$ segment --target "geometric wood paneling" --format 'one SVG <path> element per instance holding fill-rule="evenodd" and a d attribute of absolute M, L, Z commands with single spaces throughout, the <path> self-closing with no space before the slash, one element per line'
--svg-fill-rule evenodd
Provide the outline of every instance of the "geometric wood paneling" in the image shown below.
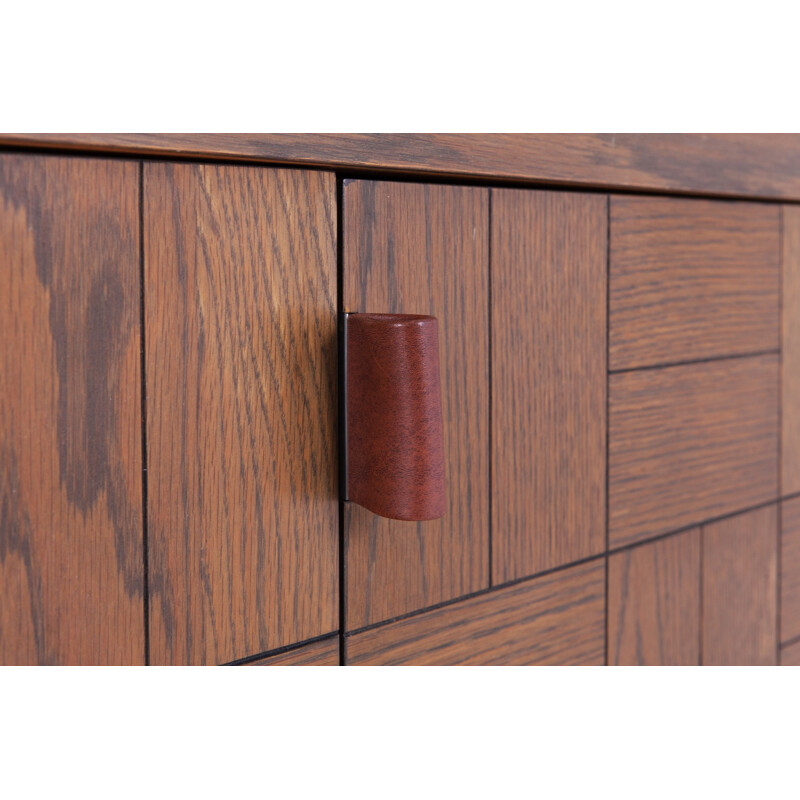
<path fill-rule="evenodd" d="M 655 542 L 645 544 L 611 555 L 609 559 L 608 636 L 608 664 L 623 665 L 699 665 L 700 638 L 700 530 L 693 529 Z"/>
<path fill-rule="evenodd" d="M 329 633 L 338 629 L 338 524 L 336 422 L 336 216 L 334 175 L 325 172 L 156 162 L 144 164 L 144 200 L 147 433 L 151 662 L 158 664 L 203 664 L 227 662 Z"/>
<path fill-rule="evenodd" d="M 339 637 L 333 637 L 316 641 L 289 651 L 254 661 L 247 662 L 247 666 L 339 666 Z"/>
<path fill-rule="evenodd" d="M 358 665 L 479 665 L 602 664 L 604 660 L 605 632 L 605 568 L 602 560 L 595 560 L 490 592 L 459 602 L 355 634 L 345 639 L 346 663 Z"/>
<path fill-rule="evenodd" d="M 601 553 L 605 545 L 606 339 L 606 280 L 607 202 L 604 196 L 546 191 L 492 189 L 492 407 L 493 581 L 499 584 Z"/>
<path fill-rule="evenodd" d="M 780 212 L 774 205 L 689 199 L 619 196 L 610 198 L 609 329 L 609 358 L 611 371 L 775 350 L 779 349 L 780 251 Z"/>
<path fill-rule="evenodd" d="M 145 657 L 140 358 L 139 166 L 135 162 L 6 154 L 0 155 L 0 664 L 144 664 Z"/>
<path fill-rule="evenodd" d="M 614 374 L 609 379 L 609 535 L 611 547 L 618 547 L 774 500 L 778 491 L 778 412 L 779 358 L 775 354 Z"/>

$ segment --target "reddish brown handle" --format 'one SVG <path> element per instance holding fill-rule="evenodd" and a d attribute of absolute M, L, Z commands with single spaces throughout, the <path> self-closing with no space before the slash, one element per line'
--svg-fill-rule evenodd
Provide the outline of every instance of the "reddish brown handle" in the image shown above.
<path fill-rule="evenodd" d="M 344 332 L 346 431 L 346 499 L 353 501 L 382 516 L 402 520 L 428 520 L 442 517 L 445 512 L 445 483 L 437 319 L 429 316 L 392 314 L 348 314 L 345 318 Z"/>

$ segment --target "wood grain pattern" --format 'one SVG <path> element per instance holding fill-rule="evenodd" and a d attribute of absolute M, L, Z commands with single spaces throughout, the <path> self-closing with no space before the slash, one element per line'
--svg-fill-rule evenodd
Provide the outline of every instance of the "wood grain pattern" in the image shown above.
<path fill-rule="evenodd" d="M 611 547 L 617 547 L 773 500 L 778 492 L 778 357 L 769 355 L 610 375 L 609 383 L 609 532 Z"/>
<path fill-rule="evenodd" d="M 782 501 L 781 518 L 781 572 L 780 585 L 781 589 L 780 612 L 781 628 L 780 633 L 781 641 L 786 642 L 800 637 L 800 497 Z"/>
<path fill-rule="evenodd" d="M 444 519 L 415 523 L 384 519 L 351 503 L 345 507 L 346 625 L 351 630 L 474 592 L 488 586 L 488 190 L 462 187 L 348 180 L 344 186 L 344 258 L 343 287 L 344 311 L 352 312 L 425 314 L 438 317 L 447 496 Z"/>
<path fill-rule="evenodd" d="M 332 637 L 307 644 L 286 652 L 253 661 L 247 662 L 246 666 L 339 666 L 339 637 Z"/>
<path fill-rule="evenodd" d="M 139 284 L 138 165 L 134 163 L 19 155 L 0 155 L 0 664 L 144 664 L 143 560 Z"/>
<path fill-rule="evenodd" d="M 359 167 L 561 183 L 598 187 L 613 187 L 800 199 L 800 137 L 796 134 L 588 134 L 475 134 L 453 133 L 307 134 L 198 134 L 164 133 L 134 134 L 91 134 L 83 133 L 31 134 L 0 134 L 0 144 L 196 157 L 257 160 L 341 167 Z"/>
<path fill-rule="evenodd" d="M 509 586 L 451 605 L 352 635 L 345 640 L 346 663 L 357 665 L 544 665 L 602 664 L 604 660 L 605 638 L 605 570 L 603 561 L 594 561 Z"/>
<path fill-rule="evenodd" d="M 605 543 L 606 339 L 605 269 L 607 217 L 606 199 L 598 196 L 535 191 L 492 190 L 492 348 L 493 580 L 501 583 L 601 553 Z"/>
<path fill-rule="evenodd" d="M 786 666 L 800 666 L 800 641 L 789 645 L 781 647 L 781 665 Z"/>
<path fill-rule="evenodd" d="M 703 641 L 702 649 L 703 663 L 709 665 L 770 665 L 775 663 L 777 642 L 777 505 L 766 507 L 712 523 L 703 527 L 703 582 L 702 587 Z"/>
<path fill-rule="evenodd" d="M 226 662 L 328 633 L 338 628 L 338 514 L 336 464 L 335 180 L 329 173 L 238 167 L 149 163 L 144 166 L 145 295 L 150 568 L 151 659 L 158 664 L 197 664 Z"/>
<path fill-rule="evenodd" d="M 608 656 L 610 665 L 698 665 L 700 656 L 700 529 L 694 529 L 686 532 L 611 555 L 609 559 L 608 590 Z"/>
<path fill-rule="evenodd" d="M 782 263 L 783 277 L 782 322 L 782 494 L 786 495 L 800 492 L 800 207 L 783 206 L 783 248 Z"/>
<path fill-rule="evenodd" d="M 776 350 L 780 347 L 779 319 L 780 279 L 780 228 L 779 207 L 761 204 L 664 198 L 612 197 L 610 203 L 609 282 L 609 366 L 615 370 Z"/>

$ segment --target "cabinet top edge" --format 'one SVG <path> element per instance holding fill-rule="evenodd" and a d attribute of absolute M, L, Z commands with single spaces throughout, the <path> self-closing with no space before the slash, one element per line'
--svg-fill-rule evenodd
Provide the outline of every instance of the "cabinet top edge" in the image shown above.
<path fill-rule="evenodd" d="M 244 161 L 268 164 L 373 172 L 509 182 L 527 182 L 613 190 L 643 191 L 800 201 L 800 134 L 528 134 L 412 133 L 310 134 L 45 133 L 0 133 L 0 146 L 157 157 Z"/>

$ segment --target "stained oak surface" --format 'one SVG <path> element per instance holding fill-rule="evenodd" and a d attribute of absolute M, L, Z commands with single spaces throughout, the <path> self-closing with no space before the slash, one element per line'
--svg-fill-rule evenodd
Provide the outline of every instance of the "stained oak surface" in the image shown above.
<path fill-rule="evenodd" d="M 788 666 L 800 666 L 800 642 L 795 642 L 795 643 L 781 647 L 781 665 Z"/>
<path fill-rule="evenodd" d="M 586 194 L 512 190 L 492 190 L 492 349 L 493 579 L 503 582 L 594 555 L 602 550 L 605 542 L 606 334 L 605 274 L 607 214 L 606 198 Z"/>
<path fill-rule="evenodd" d="M 605 568 L 602 561 L 595 561 L 536 578 L 347 637 L 345 641 L 346 663 L 360 665 L 540 665 L 602 664 L 604 660 L 605 636 Z"/>
<path fill-rule="evenodd" d="M 289 651 L 247 663 L 248 666 L 339 666 L 339 637 L 334 637 L 313 642 Z"/>
<path fill-rule="evenodd" d="M 700 656 L 700 529 L 694 529 L 686 532 L 611 555 L 609 559 L 608 590 L 608 656 L 610 665 L 698 665 Z"/>
<path fill-rule="evenodd" d="M 777 640 L 777 505 L 763 508 L 703 526 L 703 575 L 702 592 L 703 634 L 702 655 L 704 665 L 770 665 L 775 663 Z"/>
<path fill-rule="evenodd" d="M 296 134 L 68 133 L 32 134 L 0 134 L 1 143 L 133 153 L 251 159 L 302 164 L 376 168 L 394 170 L 532 180 L 603 187 L 621 187 L 800 199 L 800 137 L 796 134 L 637 134 L 633 133 L 577 134 L 469 134 L 462 133 Z"/>
<path fill-rule="evenodd" d="M 780 347 L 780 209 L 776 205 L 667 198 L 612 197 L 610 203 L 609 282 L 609 366 L 614 370 L 776 350 Z"/>
<path fill-rule="evenodd" d="M 612 548 L 767 502 L 778 496 L 778 357 L 769 355 L 616 374 L 609 378 L 609 535 Z"/>
<path fill-rule="evenodd" d="M 783 282 L 782 315 L 783 326 L 782 417 L 782 490 L 783 495 L 800 492 L 800 207 L 786 205 L 783 209 Z"/>
<path fill-rule="evenodd" d="M 488 586 L 488 468 L 488 190 L 460 187 L 348 180 L 344 186 L 344 248 L 343 293 L 345 312 L 428 314 L 438 318 L 447 493 L 445 517 L 437 520 L 416 523 L 384 519 L 351 502 L 345 512 L 346 625 L 354 629 L 473 592 Z"/>
<path fill-rule="evenodd" d="M 331 632 L 338 628 L 338 515 L 336 465 L 335 181 L 329 173 L 242 167 L 149 163 L 144 166 L 144 207 L 151 660 L 155 663 L 201 664 L 225 662 Z"/>
<path fill-rule="evenodd" d="M 785 642 L 800 637 L 800 498 L 794 498 L 782 502 L 781 517 L 782 532 L 781 545 L 781 576 L 780 580 L 781 594 L 780 614 L 781 626 L 780 637 Z"/>
<path fill-rule="evenodd" d="M 138 164 L 127 162 L 0 154 L 0 664 L 140 664 L 144 662 L 143 560 L 139 286 Z"/>

